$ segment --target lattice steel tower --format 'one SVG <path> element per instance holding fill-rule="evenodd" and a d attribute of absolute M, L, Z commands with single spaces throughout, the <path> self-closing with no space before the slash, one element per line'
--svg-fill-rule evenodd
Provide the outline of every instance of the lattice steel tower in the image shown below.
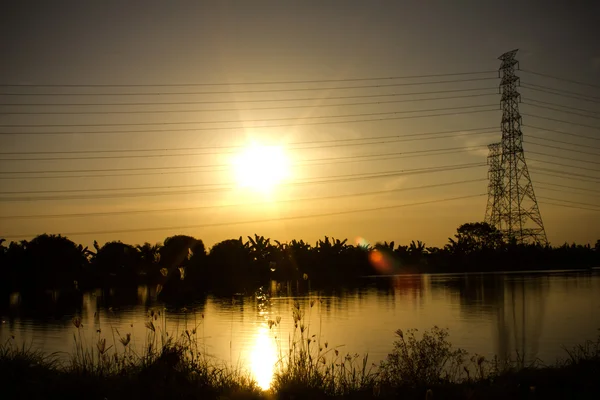
<path fill-rule="evenodd" d="M 499 150 L 494 147 L 489 151 L 500 152 L 500 161 L 499 166 L 493 163 L 490 164 L 490 178 L 494 177 L 494 182 L 490 182 L 490 187 L 494 189 L 490 194 L 492 198 L 488 221 L 502 231 L 507 240 L 515 240 L 519 243 L 536 243 L 547 244 L 547 238 L 525 159 L 523 150 L 521 128 L 522 120 L 519 110 L 520 95 L 517 89 L 519 85 L 519 77 L 515 75 L 515 67 L 519 67 L 515 56 L 518 50 L 513 50 L 498 57 L 502 62 L 499 71 L 501 80 L 500 85 L 502 115 L 501 126 L 502 138 Z"/>
<path fill-rule="evenodd" d="M 488 187 L 488 201 L 486 211 L 485 221 L 491 225 L 499 227 L 499 202 L 502 196 L 503 180 L 503 171 L 501 162 L 502 148 L 502 143 L 499 142 L 488 145 L 488 163 L 489 167 L 488 178 L 489 182 Z"/>

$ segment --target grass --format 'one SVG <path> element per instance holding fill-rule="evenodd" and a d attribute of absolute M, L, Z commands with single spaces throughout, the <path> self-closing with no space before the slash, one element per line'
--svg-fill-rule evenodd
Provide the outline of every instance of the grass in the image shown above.
<path fill-rule="evenodd" d="M 368 362 L 368 354 L 362 357 L 357 354 L 341 353 L 338 347 L 330 347 L 328 342 L 321 343 L 321 339 L 315 334 L 311 334 L 310 325 L 305 324 L 304 312 L 296 300 L 293 307 L 294 330 L 290 340 L 288 353 L 284 356 L 280 354 L 280 358 L 276 366 L 272 387 L 272 391 L 283 398 L 298 396 L 302 397 L 315 396 L 346 396 L 352 394 L 372 392 L 377 382 L 378 374 Z M 279 325 L 279 320 L 269 322 L 270 327 Z M 310 310 L 314 305 L 314 299 L 310 303 Z"/>
<path fill-rule="evenodd" d="M 600 398 L 600 336 L 566 350 L 566 358 L 552 366 L 526 365 L 519 359 L 501 363 L 497 358 L 490 360 L 478 355 L 469 356 L 465 350 L 453 348 L 448 331 L 437 327 L 419 334 L 417 330 L 397 330 L 397 337 L 387 358 L 378 365 L 369 363 L 367 355 L 362 356 L 341 351 L 311 332 L 310 313 L 316 300 L 312 300 L 305 311 L 297 301 L 292 308 L 294 326 L 285 351 L 278 341 L 279 353 L 270 390 L 262 391 L 247 371 L 207 356 L 196 326 L 177 335 L 166 333 L 164 317 L 160 312 L 149 311 L 146 327 L 147 336 L 141 346 L 132 346 L 132 337 L 112 329 L 108 342 L 99 328 L 93 344 L 85 341 L 80 320 L 74 319 L 74 351 L 67 360 L 60 361 L 57 354 L 46 355 L 29 347 L 17 345 L 14 336 L 0 346 L 0 397 L 4 399 L 30 398 L 97 399 L 270 399 L 373 398 L 434 399 L 578 398 L 585 399 Z M 269 328 L 279 333 L 280 318 L 268 321 Z"/>

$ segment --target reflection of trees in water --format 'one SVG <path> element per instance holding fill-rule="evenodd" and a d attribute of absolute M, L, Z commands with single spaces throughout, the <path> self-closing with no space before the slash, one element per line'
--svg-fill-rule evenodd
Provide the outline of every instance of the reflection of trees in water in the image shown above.
<path fill-rule="evenodd" d="M 495 322 L 496 354 L 503 359 L 518 353 L 522 362 L 527 363 L 536 359 L 538 352 L 539 342 L 544 321 L 549 277 L 545 275 L 491 274 L 470 274 L 434 281 L 433 287 L 444 287 L 458 294 L 460 299 L 461 311 L 466 317 L 481 318 L 482 314 L 492 317 Z"/>
<path fill-rule="evenodd" d="M 21 320 L 28 320 L 34 322 L 37 329 L 43 329 L 47 326 L 62 326 L 74 316 L 92 316 L 97 312 L 110 310 L 129 309 L 140 307 L 150 308 L 163 305 L 168 309 L 177 311 L 183 307 L 179 304 L 173 303 L 157 303 L 156 298 L 156 289 L 145 285 L 141 285 L 136 288 L 104 288 L 84 292 L 71 290 L 67 291 L 58 290 L 14 292 L 4 298 L 4 300 L 0 305 L 0 313 L 9 328 Z M 186 305 L 187 309 L 204 309 L 205 299 L 200 298 L 194 302 Z"/>
<path fill-rule="evenodd" d="M 410 299 L 411 303 L 415 308 L 423 302 L 424 293 L 423 286 L 427 278 L 420 274 L 416 275 L 398 276 L 393 279 L 392 283 L 394 290 L 394 297 L 405 300 Z"/>
<path fill-rule="evenodd" d="M 461 307 L 461 312 L 478 316 L 482 314 L 493 314 L 502 298 L 504 289 L 503 280 L 503 276 L 497 275 L 468 274 L 466 275 L 442 276 L 432 279 L 431 285 L 434 291 L 447 290 L 454 294 L 458 295 Z"/>
<path fill-rule="evenodd" d="M 13 293 L 8 297 L 10 303 L 2 305 L 2 315 L 6 317 L 7 322 L 10 324 L 19 319 L 27 319 L 37 321 L 42 321 L 48 325 L 61 325 L 64 319 L 82 311 L 83 293 L 70 291 L 64 292 L 57 290 L 49 291 Z"/>
<path fill-rule="evenodd" d="M 505 347 L 518 351 L 522 358 L 522 362 L 529 362 L 535 360 L 538 355 L 539 341 L 543 327 L 548 289 L 548 276 L 542 276 L 533 278 L 526 276 L 510 276 L 506 276 L 506 296 L 503 309 L 505 313 L 502 320 L 498 314 L 498 332 L 504 334 L 499 339 L 499 348 Z"/>

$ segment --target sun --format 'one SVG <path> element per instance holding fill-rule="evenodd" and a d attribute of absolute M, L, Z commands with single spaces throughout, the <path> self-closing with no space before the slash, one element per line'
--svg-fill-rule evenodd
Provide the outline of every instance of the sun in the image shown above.
<path fill-rule="evenodd" d="M 261 192 L 266 193 L 270 192 L 289 175 L 289 159 L 284 150 L 281 146 L 269 146 L 258 144 L 252 144 L 247 147 L 239 154 L 235 157 L 233 161 L 236 179 L 240 186 L 252 189 Z"/>

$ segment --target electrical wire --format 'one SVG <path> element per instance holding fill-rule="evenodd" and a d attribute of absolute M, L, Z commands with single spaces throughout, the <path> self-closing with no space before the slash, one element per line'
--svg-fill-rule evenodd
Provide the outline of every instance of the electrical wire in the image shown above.
<path fill-rule="evenodd" d="M 536 167 L 534 168 L 530 168 L 530 170 L 536 171 L 540 170 L 541 171 L 550 172 L 555 174 L 559 174 L 559 176 L 559 177 L 564 178 L 574 179 L 574 177 L 588 179 L 588 182 L 599 183 L 600 183 L 600 178 L 592 176 L 568 172 L 540 167 Z M 568 175 L 566 176 L 560 176 L 561 175 Z"/>
<path fill-rule="evenodd" d="M 539 181 L 535 184 L 542 184 L 552 186 L 560 187 L 570 189 L 593 192 L 600 194 L 600 190 L 596 190 L 587 188 L 576 187 L 567 185 L 563 185 L 554 183 Z"/>
<path fill-rule="evenodd" d="M 73 178 L 89 178 L 112 177 L 145 176 L 162 175 L 183 174 L 192 173 L 196 174 L 206 172 L 226 171 L 226 169 L 207 170 L 172 171 L 162 172 L 153 172 L 122 174 L 106 174 L 84 175 L 71 175 L 49 176 L 30 176 L 8 177 L 0 176 L 0 180 L 26 180 L 41 179 L 45 180 L 50 179 Z M 294 164 L 300 166 L 316 166 L 338 164 L 343 164 L 361 162 L 360 163 L 381 161 L 402 159 L 406 158 L 435 156 L 461 153 L 467 151 L 471 151 L 466 149 L 449 152 L 443 152 L 432 154 L 420 154 L 404 155 L 381 157 L 366 159 L 357 159 L 364 156 L 356 156 L 342 157 L 343 159 L 335 161 L 328 161 L 311 163 L 303 164 L 305 163 Z M 13 172 L 16 173 L 24 173 L 22 172 Z"/>
<path fill-rule="evenodd" d="M 235 112 L 258 111 L 285 109 L 318 108 L 331 107 L 360 106 L 391 104 L 427 101 L 449 100 L 490 96 L 497 96 L 497 93 L 486 93 L 482 94 L 476 94 L 457 96 L 452 96 L 417 99 L 387 100 L 383 101 L 361 102 L 348 103 L 324 104 L 320 103 L 317 107 L 313 104 L 301 105 L 286 105 L 266 107 L 238 108 L 204 109 L 166 110 L 143 110 L 125 111 L 121 110 L 111 111 L 48 111 L 44 112 L 36 111 L 4 111 L 1 115 L 101 115 L 136 114 L 189 113 L 218 112 Z"/>
<path fill-rule="evenodd" d="M 544 73 L 537 72 L 525 69 L 519 69 L 519 71 L 539 76 L 553 79 L 570 83 L 596 88 L 600 89 L 600 85 L 597 85 L 585 82 L 568 79 Z"/>
<path fill-rule="evenodd" d="M 530 134 L 526 134 L 528 138 L 533 138 L 537 139 L 556 143 L 565 144 L 571 146 L 581 147 L 589 149 L 591 148 L 600 150 L 600 148 L 594 146 L 574 143 L 562 141 L 534 135 Z"/>
<path fill-rule="evenodd" d="M 528 161 L 541 162 L 541 163 L 550 164 L 555 166 L 559 166 L 573 168 L 589 171 L 596 172 L 600 172 L 600 169 L 582 167 L 568 164 L 565 164 L 547 161 L 537 159 L 533 158 L 529 158 Z M 600 177 L 597 178 L 600 179 Z"/>
<path fill-rule="evenodd" d="M 579 111 L 594 114 L 600 114 L 600 111 L 595 111 L 587 109 L 582 109 L 584 108 L 566 106 L 561 104 L 550 102 L 549 102 L 538 100 L 531 98 L 523 97 L 522 99 L 526 101 L 531 101 L 542 104 L 552 106 L 560 107 L 576 111 Z"/>
<path fill-rule="evenodd" d="M 600 119 L 600 116 L 592 116 L 572 111 L 562 110 L 558 108 L 528 103 L 524 101 L 525 102 L 522 102 L 523 105 L 527 105 L 538 108 L 547 110 L 560 112 L 571 115 L 594 119 Z M 596 128 L 600 130 L 600 127 Z"/>
<path fill-rule="evenodd" d="M 380 112 L 349 114 L 334 115 L 299 117 L 269 118 L 264 119 L 244 120 L 191 121 L 164 122 L 125 123 L 79 124 L 0 124 L 0 128 L 72 128 L 95 127 L 141 126 L 160 126 L 183 125 L 206 124 L 218 124 L 241 123 L 245 124 L 254 123 L 313 119 L 366 117 L 426 112 L 449 111 L 470 108 L 479 108 L 497 106 L 494 104 L 487 104 L 485 105 L 474 105 L 454 107 L 439 108 L 422 110 L 406 111 Z"/>
<path fill-rule="evenodd" d="M 80 196 L 76 195 L 70 196 L 24 197 L 4 197 L 0 198 L 0 202 L 51 200 L 75 200 L 107 198 L 136 197 L 189 194 L 198 193 L 221 192 L 234 190 L 236 186 L 225 186 L 222 184 L 208 184 L 187 185 L 180 185 L 152 187 L 118 188 L 84 189 L 58 190 L 36 191 L 8 191 L 0 192 L 3 195 L 35 194 L 58 193 L 78 193 L 101 192 L 129 190 L 179 189 L 182 188 L 206 188 L 206 189 L 182 191 L 144 192 L 119 193 L 111 194 L 97 194 L 89 196 Z M 486 166 L 486 163 L 469 163 L 462 164 L 404 170 L 384 171 L 376 173 L 366 174 L 351 174 L 328 176 L 308 179 L 300 181 L 282 183 L 277 186 L 288 187 L 302 186 L 316 184 L 325 184 L 366 180 L 402 176 L 406 176 L 450 171 L 473 168 Z"/>
<path fill-rule="evenodd" d="M 563 202 L 571 204 L 579 205 L 584 206 L 594 207 L 598 207 L 598 204 L 583 203 L 581 202 L 571 201 L 567 200 L 559 199 L 544 197 L 538 197 L 539 199 L 546 200 Z M 600 207 L 596 210 L 600 211 Z"/>
<path fill-rule="evenodd" d="M 549 205 L 567 208 L 575 209 L 579 209 L 591 211 L 600 211 L 600 209 L 598 209 L 583 207 L 567 205 L 554 203 L 541 201 L 542 202 L 538 202 L 538 204 Z"/>
<path fill-rule="evenodd" d="M 487 195 L 487 193 L 434 200 L 412 203 L 399 204 L 362 209 L 357 209 L 325 213 L 263 219 L 242 221 L 179 226 L 161 227 L 135 228 L 116 230 L 90 231 L 68 232 L 61 233 L 67 236 L 81 236 L 92 235 L 113 234 L 156 231 L 162 231 L 192 229 L 206 228 L 227 226 L 249 224 L 254 224 L 304 219 L 320 218 L 344 215 L 360 214 L 414 206 L 426 205 L 458 200 L 463 200 Z M 19 234 L 15 235 L 4 235 L 8 238 L 20 238 L 35 237 L 37 234 Z"/>
<path fill-rule="evenodd" d="M 0 106 L 17 107 L 42 107 L 46 106 L 57 107 L 69 107 L 74 106 L 78 107 L 97 106 L 155 106 L 178 105 L 193 105 L 208 104 L 212 105 L 219 104 L 262 103 L 267 103 L 274 102 L 278 103 L 287 102 L 312 101 L 318 101 L 320 106 L 322 101 L 385 97 L 412 96 L 417 96 L 421 95 L 454 93 L 485 90 L 497 90 L 497 87 L 484 87 L 482 88 L 474 88 L 456 89 L 435 91 L 381 94 L 350 95 L 338 96 L 302 98 L 264 99 L 246 99 L 224 100 L 188 101 L 164 102 L 127 102 L 109 103 L 105 102 L 101 103 L 80 102 L 74 103 L 9 103 L 0 103 Z"/>
<path fill-rule="evenodd" d="M 209 153 L 190 153 L 168 154 L 123 155 L 103 156 L 62 157 L 48 157 L 26 158 L 0 158 L 0 161 L 56 161 L 79 160 L 110 159 L 154 158 L 177 157 L 193 156 L 212 155 L 218 155 L 235 154 L 235 152 L 217 153 L 213 152 Z M 327 145 L 307 147 L 289 148 L 286 150 L 306 150 L 328 148 L 333 147 L 364 146 L 402 142 L 413 141 L 418 139 L 396 139 L 396 140 L 362 143 L 346 143 L 334 145 Z M 434 149 L 414 151 L 414 153 L 423 153 L 429 152 L 453 150 L 466 149 L 466 147 L 455 147 L 453 148 Z M 374 156 L 383 155 L 398 155 L 403 153 L 389 153 L 385 154 L 372 155 Z M 469 146 L 473 149 L 483 147 L 484 145 L 478 146 Z M 227 167 L 227 164 L 221 164 L 212 166 Z M 410 151 L 403 154 L 413 153 L 413 151 Z M 448 136 L 452 138 L 457 136 Z M 436 138 L 444 138 L 444 136 Z"/>
<path fill-rule="evenodd" d="M 573 195 L 587 196 L 591 196 L 595 198 L 600 198 L 600 196 L 592 194 L 584 193 L 568 192 L 564 190 L 558 189 L 549 188 L 536 184 L 536 190 L 538 190 L 538 189 L 551 191 Z"/>
<path fill-rule="evenodd" d="M 527 86 L 529 85 L 524 84 L 520 86 L 522 88 L 530 90 L 541 93 L 564 97 L 565 98 L 573 99 L 581 101 L 585 101 L 591 103 L 596 104 L 600 103 L 600 101 L 592 99 L 576 96 L 560 93 L 555 92 L 548 90 L 532 87 Z"/>
<path fill-rule="evenodd" d="M 582 178 L 573 176 L 567 176 L 544 172 L 538 172 L 541 170 L 539 170 L 534 167 L 535 168 L 529 168 L 529 172 L 533 172 L 537 175 L 542 175 L 556 178 L 572 180 L 584 182 L 589 183 L 600 183 L 599 181 Z M 541 169 L 544 170 L 548 170 L 546 169 Z"/>
<path fill-rule="evenodd" d="M 592 129 L 595 129 L 600 130 L 600 127 L 596 126 L 583 124 L 575 122 L 562 120 L 548 117 L 539 116 L 534 114 L 523 113 L 520 115 L 522 115 L 535 118 L 543 119 L 555 122 L 563 123 L 573 125 L 575 125 Z"/>
<path fill-rule="evenodd" d="M 180 83 L 142 84 L 14 84 L 8 83 L 0 84 L 0 87 L 31 87 L 58 88 L 67 87 L 72 88 L 76 87 L 83 88 L 110 87 L 108 88 L 131 87 L 187 87 L 210 86 L 226 86 L 259 85 L 303 84 L 322 83 L 345 82 L 370 81 L 409 79 L 427 78 L 453 76 L 470 75 L 494 73 L 498 71 L 492 70 L 485 71 L 462 72 L 452 73 L 446 73 L 419 75 L 376 77 L 332 79 L 310 80 L 272 81 L 247 82 L 205 83 Z"/>
<path fill-rule="evenodd" d="M 547 128 L 541 127 L 534 125 L 527 124 L 523 124 L 522 126 L 529 127 L 544 131 L 557 133 L 565 135 L 583 138 L 591 140 L 595 140 L 600 141 L 600 137 L 593 137 L 564 131 Z"/>
<path fill-rule="evenodd" d="M 537 152 L 529 150 L 525 151 L 529 156 L 529 154 L 533 154 L 545 156 L 572 161 L 576 161 L 581 162 L 593 164 L 600 165 L 600 161 L 591 161 L 574 158 L 567 157 L 548 154 L 546 153 Z"/>
<path fill-rule="evenodd" d="M 192 95 L 223 94 L 271 93 L 282 92 L 328 91 L 335 90 L 370 89 L 388 87 L 398 87 L 423 85 L 446 84 L 468 82 L 476 82 L 494 80 L 498 80 L 498 77 L 488 77 L 484 78 L 475 78 L 452 80 L 444 80 L 440 81 L 399 83 L 352 86 L 335 86 L 308 88 L 295 88 L 248 90 L 218 91 L 188 92 L 136 92 L 104 93 L 100 92 L 90 93 L 77 93 L 73 92 L 59 93 L 27 93 L 5 92 L 0 92 L 1 96 L 39 96 L 50 97 L 73 96 L 153 96 Z"/>
<path fill-rule="evenodd" d="M 600 97 L 583 94 L 566 90 L 558 89 L 542 85 L 528 83 L 520 85 L 526 89 L 535 90 L 551 94 L 556 95 L 568 97 L 585 101 L 596 102 L 600 101 Z"/>
<path fill-rule="evenodd" d="M 216 166 L 226 166 L 226 164 L 208 165 L 180 166 L 152 167 L 119 168 L 103 169 L 90 169 L 68 170 L 45 170 L 23 171 L 0 171 L 0 174 L 34 174 L 38 173 L 40 174 L 51 173 L 68 173 L 79 172 L 83 173 L 96 172 L 108 172 L 131 171 L 165 170 L 175 170 L 191 168 L 200 168 Z M 308 161 L 321 161 L 335 159 L 337 158 L 324 158 L 320 159 L 305 160 Z M 411 152 L 406 152 L 403 154 L 408 154 Z"/>
<path fill-rule="evenodd" d="M 262 129 L 287 127 L 306 126 L 329 125 L 369 122 L 374 122 L 400 120 L 418 118 L 427 118 L 443 116 L 451 116 L 481 113 L 485 112 L 498 111 L 496 105 L 495 108 L 487 110 L 476 110 L 436 114 L 431 114 L 411 116 L 402 116 L 386 117 L 371 119 L 359 119 L 339 121 L 298 122 L 289 124 L 259 125 L 251 126 L 219 127 L 176 128 L 164 129 L 125 130 L 92 131 L 80 132 L 75 131 L 69 132 L 60 131 L 40 132 L 0 132 L 0 136 L 3 135 L 69 135 L 76 134 L 80 135 L 87 134 L 116 134 L 139 133 L 165 133 L 184 132 L 207 131 L 234 130 L 239 130 L 246 131 L 252 129 Z"/>
<path fill-rule="evenodd" d="M 195 211 L 204 209 L 227 208 L 234 207 L 234 208 L 263 205 L 265 202 L 256 202 L 252 203 L 232 204 L 226 204 L 178 208 L 139 210 L 115 211 L 80 213 L 54 214 L 20 215 L 0 216 L 0 220 L 31 219 L 64 218 L 85 218 L 103 216 L 158 213 L 178 212 Z M 321 197 L 301 198 L 277 200 L 270 201 L 269 203 L 285 203 L 311 201 L 331 200 L 344 198 L 370 196 L 393 193 L 415 190 L 452 186 L 462 184 L 486 181 L 487 177 L 482 179 L 476 179 L 412 187 L 405 187 L 396 189 L 354 193 Z"/>
<path fill-rule="evenodd" d="M 498 127 L 490 127 L 472 128 L 460 130 L 451 130 L 427 132 L 397 135 L 370 136 L 359 138 L 346 138 L 312 141 L 298 141 L 285 143 L 286 146 L 290 146 L 312 144 L 320 144 L 342 142 L 351 142 L 372 140 L 391 139 L 414 137 L 418 138 L 412 140 L 425 140 L 434 139 L 437 137 L 427 138 L 422 138 L 422 136 L 435 135 L 458 134 L 452 137 L 465 136 L 469 134 L 493 133 L 489 130 L 498 131 Z M 105 153 L 120 153 L 143 152 L 183 151 L 194 150 L 234 149 L 244 148 L 246 145 L 229 145 L 225 146 L 180 147 L 176 148 L 151 148 L 142 149 L 138 148 L 128 149 L 100 150 L 80 150 L 58 151 L 8 152 L 0 152 L 0 155 L 34 155 L 57 154 L 82 154 Z"/>
<path fill-rule="evenodd" d="M 523 142 L 527 144 L 532 144 L 538 146 L 566 151 L 572 152 L 589 155 L 595 156 L 599 156 L 599 154 L 598 153 L 594 153 L 582 151 L 580 150 L 570 149 L 558 146 L 547 145 L 538 143 L 534 141 L 532 141 L 528 140 Z"/>

